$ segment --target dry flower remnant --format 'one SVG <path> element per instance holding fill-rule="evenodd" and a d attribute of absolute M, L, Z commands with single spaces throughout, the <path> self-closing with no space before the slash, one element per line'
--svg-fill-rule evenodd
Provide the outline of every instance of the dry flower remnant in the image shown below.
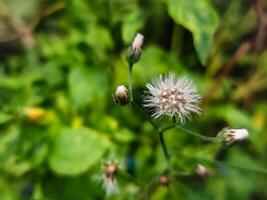
<path fill-rule="evenodd" d="M 102 179 L 103 183 L 103 188 L 106 192 L 107 197 L 108 196 L 113 195 L 119 193 L 119 190 L 116 178 L 117 169 L 117 165 L 113 163 L 109 163 L 105 165 L 103 171 L 104 171 Z"/>
<path fill-rule="evenodd" d="M 200 114 L 199 102 L 201 98 L 197 90 L 192 81 L 185 77 L 176 78 L 175 74 L 171 73 L 165 75 L 161 75 L 153 80 L 153 82 L 146 85 L 147 89 L 144 96 L 144 107 L 153 112 L 152 117 L 157 118 L 164 116 L 173 117 L 179 120 L 183 123 L 186 119 L 190 118 L 192 113 Z"/>

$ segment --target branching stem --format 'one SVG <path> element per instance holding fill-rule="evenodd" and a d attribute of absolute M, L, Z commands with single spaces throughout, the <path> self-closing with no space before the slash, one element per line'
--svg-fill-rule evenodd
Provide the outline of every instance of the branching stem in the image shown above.
<path fill-rule="evenodd" d="M 167 161 L 169 161 L 169 155 L 167 147 L 164 139 L 164 135 L 163 134 L 166 129 L 167 131 L 166 127 L 165 129 L 160 129 L 153 121 L 144 111 L 136 102 L 132 101 L 131 102 L 136 108 L 142 112 L 150 123 L 158 133 L 159 134 L 159 138 L 161 145 L 163 149 L 164 154 Z"/>
<path fill-rule="evenodd" d="M 132 72 L 133 64 L 129 63 L 128 72 L 128 80 L 130 95 L 130 100 L 133 101 L 132 85 Z"/>

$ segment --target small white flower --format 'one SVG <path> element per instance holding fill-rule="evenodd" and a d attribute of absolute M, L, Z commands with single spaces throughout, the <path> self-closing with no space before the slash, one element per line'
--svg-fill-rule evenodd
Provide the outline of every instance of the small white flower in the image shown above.
<path fill-rule="evenodd" d="M 164 116 L 173 117 L 177 118 L 183 123 L 185 119 L 190 118 L 191 114 L 194 113 L 200 114 L 199 102 L 201 98 L 197 91 L 196 87 L 193 85 L 192 81 L 185 77 L 176 78 L 175 74 L 171 73 L 165 75 L 161 75 L 153 80 L 153 82 L 146 85 L 147 89 L 149 90 L 145 91 L 144 100 L 144 105 L 148 110 L 152 112 L 152 117 L 157 118 Z"/>
<path fill-rule="evenodd" d="M 248 138 L 249 134 L 247 130 L 248 129 L 227 129 L 226 134 L 225 132 L 226 136 L 226 140 L 227 144 L 231 144 L 237 141 L 240 141 L 245 139 Z"/>
<path fill-rule="evenodd" d="M 119 85 L 121 86 L 118 86 L 115 92 L 115 99 L 116 103 L 121 104 L 119 105 L 124 105 L 128 103 L 129 101 L 129 94 L 128 89 L 123 85 Z"/>
<path fill-rule="evenodd" d="M 137 34 L 132 44 L 132 49 L 135 51 L 140 51 L 143 43 L 144 37 L 142 34 L 138 33 Z"/>

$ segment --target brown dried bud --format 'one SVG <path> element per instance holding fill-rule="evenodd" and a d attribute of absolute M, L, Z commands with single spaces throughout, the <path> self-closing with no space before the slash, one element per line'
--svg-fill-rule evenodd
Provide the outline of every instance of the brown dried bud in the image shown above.
<path fill-rule="evenodd" d="M 115 92 L 115 99 L 116 103 L 120 104 L 121 105 L 127 105 L 125 104 L 129 103 L 129 94 L 128 89 L 123 85 L 119 85 L 121 86 L 118 86 Z"/>
<path fill-rule="evenodd" d="M 168 187 L 170 183 L 170 179 L 166 176 L 160 176 L 159 179 L 159 184 L 162 186 L 167 186 Z"/>

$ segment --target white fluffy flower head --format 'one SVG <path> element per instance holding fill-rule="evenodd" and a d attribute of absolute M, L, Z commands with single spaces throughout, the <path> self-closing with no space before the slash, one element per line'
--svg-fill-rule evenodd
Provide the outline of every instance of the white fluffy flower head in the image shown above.
<path fill-rule="evenodd" d="M 145 92 L 144 99 L 144 105 L 148 110 L 152 111 L 152 117 L 157 118 L 164 116 L 173 117 L 179 119 L 182 123 L 192 115 L 193 113 L 200 114 L 199 102 L 201 97 L 198 93 L 196 88 L 192 82 L 192 81 L 185 77 L 176 77 L 174 73 L 170 73 L 165 75 L 161 75 L 153 80 L 152 83 L 148 83 L 146 86 L 148 90 Z"/>

